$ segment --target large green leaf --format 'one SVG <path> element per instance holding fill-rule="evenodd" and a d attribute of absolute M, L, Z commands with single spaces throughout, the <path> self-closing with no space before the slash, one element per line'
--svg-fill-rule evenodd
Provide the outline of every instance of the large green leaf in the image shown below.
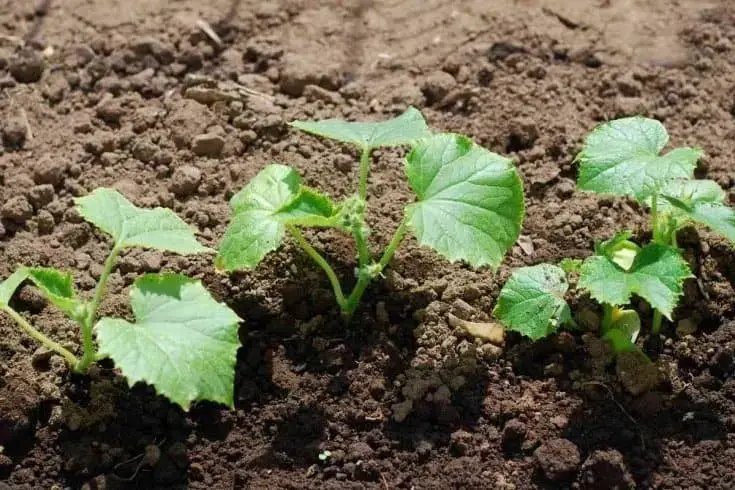
<path fill-rule="evenodd" d="M 235 353 L 239 349 L 238 330 L 239 317 L 225 305 L 215 301 L 199 281 L 177 274 L 147 274 L 136 281 L 131 291 L 131 306 L 136 319 L 135 324 L 117 318 L 102 318 L 95 326 L 101 354 L 111 357 L 131 385 L 140 382 L 149 383 L 160 393 L 187 411 L 195 400 L 209 400 L 233 407 Z"/>
<path fill-rule="evenodd" d="M 664 155 L 659 154 L 668 141 L 669 136 L 662 124 L 656 120 L 639 117 L 631 117 L 611 121 L 599 126 L 586 138 L 583 149 L 576 159 L 580 164 L 578 187 L 583 190 L 616 195 L 628 195 L 640 200 L 660 191 L 667 183 L 675 179 L 691 177 L 702 152 L 698 149 L 686 148 L 677 148 Z"/>
<path fill-rule="evenodd" d="M 0 308 L 7 307 L 12 297 L 17 289 L 28 277 L 28 272 L 26 268 L 22 267 L 17 270 L 6 279 L 0 283 Z"/>
<path fill-rule="evenodd" d="M 171 210 L 164 208 L 143 209 L 135 206 L 116 190 L 108 188 L 98 188 L 88 195 L 75 199 L 79 213 L 85 219 L 112 236 L 115 242 L 115 246 L 123 248 L 138 247 L 170 251 L 182 254 L 193 254 L 211 251 L 196 240 L 193 228 L 188 225 Z"/>
<path fill-rule="evenodd" d="M 229 271 L 253 268 L 261 261 L 266 254 L 279 247 L 284 237 L 286 225 L 325 227 L 335 225 L 337 209 L 329 198 L 301 184 L 301 179 L 296 171 L 284 165 L 273 164 L 266 167 L 253 178 L 246 186 L 230 200 L 234 215 L 221 242 L 215 264 L 218 269 Z"/>
<path fill-rule="evenodd" d="M 74 287 L 72 274 L 67 272 L 63 272 L 53 268 L 33 267 L 35 268 L 26 268 L 28 277 L 41 291 L 48 300 L 68 315 L 74 315 L 79 312 L 79 308 L 84 302 L 78 298 Z"/>
<path fill-rule="evenodd" d="M 350 122 L 339 119 L 331 119 L 319 121 L 295 121 L 291 123 L 293 127 L 312 134 L 356 145 L 363 149 L 410 144 L 430 134 L 423 116 L 417 109 L 411 107 L 405 112 L 396 118 L 379 122 Z"/>
<path fill-rule="evenodd" d="M 534 266 L 522 268 L 515 270 L 502 289 L 493 313 L 508 329 L 516 331 L 534 340 L 542 338 L 556 331 L 562 325 L 571 320 L 570 310 L 564 298 L 568 285 L 565 273 L 560 267 L 548 264 L 542 264 Z"/>
<path fill-rule="evenodd" d="M 608 257 L 599 255 L 588 258 L 581 267 L 579 286 L 589 291 L 590 295 L 599 302 L 617 306 L 629 303 L 632 293 L 638 294 L 669 319 L 682 293 L 682 282 L 692 276 L 688 265 L 676 248 L 658 244 L 650 244 L 639 252 L 629 270 L 625 270 Z"/>
<path fill-rule="evenodd" d="M 670 213 L 682 222 L 692 221 L 707 226 L 735 243 L 735 211 L 724 203 L 726 194 L 715 181 L 707 180 L 692 180 L 680 181 L 676 180 L 667 185 L 662 192 L 664 200 L 660 204 L 661 211 Z"/>
<path fill-rule="evenodd" d="M 438 134 L 422 140 L 407 157 L 406 168 L 409 184 L 418 196 L 418 201 L 407 208 L 408 224 L 413 230 L 420 244 L 431 247 L 450 260 L 465 260 L 475 267 L 487 264 L 497 268 L 507 250 L 517 241 L 524 212 L 523 187 L 519 176 L 511 160 L 500 156 L 474 144 L 467 137 L 451 134 Z"/>

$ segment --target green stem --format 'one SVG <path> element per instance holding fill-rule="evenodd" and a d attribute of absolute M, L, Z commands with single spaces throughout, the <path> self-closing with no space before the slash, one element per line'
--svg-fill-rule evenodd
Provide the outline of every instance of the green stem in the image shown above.
<path fill-rule="evenodd" d="M 121 249 L 116 243 L 111 251 L 104 264 L 103 270 L 98 281 L 92 301 L 87 307 L 87 314 L 79 323 L 82 335 L 83 351 L 83 356 L 74 367 L 74 371 L 80 373 L 85 373 L 90 364 L 96 360 L 97 354 L 93 337 L 93 328 L 97 313 L 100 304 L 105 290 L 106 284 L 113 269 Z"/>
<path fill-rule="evenodd" d="M 360 166 L 359 185 L 358 189 L 359 195 L 361 199 L 366 200 L 367 198 L 367 181 L 369 172 L 370 162 L 370 155 L 371 149 L 368 147 L 364 147 L 362 151 L 360 161 Z"/>
<path fill-rule="evenodd" d="M 341 309 L 345 309 L 345 298 L 339 281 L 334 271 L 324 258 L 308 243 L 298 228 L 292 225 L 286 225 L 289 232 L 294 238 L 298 244 L 325 272 L 332 286 L 337 302 Z"/>
<path fill-rule="evenodd" d="M 662 321 L 663 317 L 661 312 L 658 310 L 654 310 L 653 322 L 652 327 L 652 332 L 657 335 L 660 331 L 662 325 Z"/>
<path fill-rule="evenodd" d="M 370 253 L 365 234 L 365 229 L 364 222 L 353 226 L 352 233 L 358 250 L 359 264 L 360 269 L 361 269 L 368 265 L 371 261 Z"/>
<path fill-rule="evenodd" d="M 32 326 L 26 319 L 13 309 L 7 306 L 2 308 L 8 315 L 12 317 L 21 328 L 29 335 L 44 346 L 65 358 L 65 359 L 72 368 L 78 363 L 78 359 L 71 352 L 52 340 Z"/>
<path fill-rule="evenodd" d="M 381 273 L 390 262 L 397 249 L 400 245 L 407 231 L 407 226 L 405 218 L 396 230 L 389 245 L 386 248 L 377 267 L 368 274 L 361 270 L 358 281 L 347 299 L 343 312 L 346 321 L 350 320 L 360 302 L 363 295 L 372 278 Z"/>
<path fill-rule="evenodd" d="M 653 242 L 659 242 L 658 219 L 658 198 L 657 194 L 653 194 L 651 204 L 651 223 L 653 238 Z"/>
<path fill-rule="evenodd" d="M 400 245 L 407 231 L 407 223 L 405 217 L 404 218 L 396 230 L 391 241 L 385 250 L 379 263 L 380 269 L 380 273 L 390 262 L 397 249 Z"/>

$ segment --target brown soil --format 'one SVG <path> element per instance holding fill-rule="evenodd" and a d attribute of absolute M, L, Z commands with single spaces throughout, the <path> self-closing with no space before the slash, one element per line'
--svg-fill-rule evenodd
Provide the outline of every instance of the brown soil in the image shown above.
<path fill-rule="evenodd" d="M 533 344 L 511 335 L 503 351 L 473 341 L 447 323 L 447 313 L 469 320 L 485 320 L 511 267 L 589 254 L 593 243 L 626 226 L 644 234 L 646 214 L 632 202 L 576 193 L 573 158 L 585 133 L 598 121 L 639 112 L 664 121 L 675 145 L 699 145 L 708 153 L 697 173 L 734 190 L 732 155 L 735 148 L 735 8 L 729 0 L 465 0 L 313 0 L 253 1 L 78 0 L 29 2 L 0 0 L 0 278 L 20 263 L 73 269 L 80 290 L 91 290 L 106 252 L 105 238 L 79 219 L 70 199 L 103 185 L 116 187 L 141 206 L 167 205 L 200 229 L 203 241 L 214 246 L 227 223 L 227 198 L 273 159 L 296 166 L 307 182 L 339 198 L 355 186 L 354 151 L 289 130 L 285 122 L 298 118 L 386 119 L 413 104 L 421 108 L 433 128 L 466 133 L 490 149 L 513 156 L 526 182 L 527 204 L 524 247 L 515 247 L 497 273 L 450 264 L 408 240 L 383 280 L 371 287 L 352 327 L 343 328 L 323 274 L 293 246 L 286 245 L 254 271 L 227 278 L 215 275 L 209 261 L 136 250 L 125 255 L 113 277 L 105 313 L 128 314 L 126 288 L 141 271 L 174 270 L 197 276 L 244 318 L 237 370 L 235 411 L 202 403 L 186 415 L 142 385 L 129 389 L 108 363 L 79 378 L 21 334 L 4 315 L 0 319 L 0 489 L 81 488 L 295 488 L 555 488 L 735 488 L 735 320 L 735 255 L 731 245 L 701 230 L 687 230 L 680 240 L 696 273 L 676 317 L 692 321 L 666 327 L 661 338 L 646 338 L 646 350 L 656 362 L 655 388 L 636 396 L 635 364 L 616 367 L 593 334 L 567 333 Z M 370 190 L 372 236 L 380 246 L 387 242 L 410 195 L 402 177 L 401 151 L 376 151 Z M 75 344 L 77 332 L 28 287 L 15 299 L 15 307 L 64 344 Z M 354 265 L 352 242 L 333 233 L 319 232 L 308 235 L 348 278 Z M 576 298 L 573 306 L 582 323 L 593 328 L 599 313 L 586 298 Z M 210 23 L 222 44 L 197 27 L 197 19 Z"/>

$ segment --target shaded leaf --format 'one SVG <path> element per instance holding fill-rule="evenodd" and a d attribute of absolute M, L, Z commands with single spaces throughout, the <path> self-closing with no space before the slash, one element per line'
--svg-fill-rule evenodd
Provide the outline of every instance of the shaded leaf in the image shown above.
<path fill-rule="evenodd" d="M 17 288 L 27 279 L 28 273 L 27 269 L 23 267 L 17 270 L 6 279 L 0 283 L 0 307 L 7 307 Z"/>
<path fill-rule="evenodd" d="M 73 278 L 71 273 L 63 272 L 53 268 L 33 267 L 35 268 L 25 268 L 28 274 L 28 278 L 37 286 L 48 300 L 68 315 L 74 315 L 84 303 L 77 296 L 73 283 Z"/>
<path fill-rule="evenodd" d="M 668 212 L 685 223 L 689 221 L 704 225 L 727 238 L 735 243 L 735 211 L 724 203 L 726 194 L 715 181 L 707 180 L 689 180 L 687 181 L 674 181 L 663 190 L 663 199 L 660 205 L 661 212 Z"/>
<path fill-rule="evenodd" d="M 515 270 L 502 289 L 493 312 L 496 317 L 509 329 L 516 331 L 534 340 L 542 338 L 556 331 L 564 324 L 571 320 L 571 314 L 568 306 L 564 298 L 568 288 L 565 272 L 559 267 L 547 263 Z"/>

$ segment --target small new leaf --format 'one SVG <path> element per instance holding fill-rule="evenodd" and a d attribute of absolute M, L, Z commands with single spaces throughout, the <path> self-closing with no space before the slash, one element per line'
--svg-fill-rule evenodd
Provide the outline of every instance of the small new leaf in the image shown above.
<path fill-rule="evenodd" d="M 611 307 L 611 314 L 609 320 L 609 324 L 603 324 L 602 329 L 602 338 L 608 341 L 612 347 L 615 354 L 637 350 L 635 343 L 641 330 L 641 323 L 639 315 L 635 310 Z"/>
<path fill-rule="evenodd" d="M 335 226 L 336 208 L 329 198 L 308 187 L 302 186 L 300 177 L 296 171 L 284 165 L 273 164 L 266 167 L 253 178 L 245 187 L 232 198 L 230 202 L 234 215 L 221 242 L 215 264 L 218 269 L 228 271 L 253 268 L 270 252 L 279 247 L 284 237 L 286 225 L 307 226 Z"/>
<path fill-rule="evenodd" d="M 629 195 L 641 201 L 650 195 L 659 192 L 669 182 L 676 179 L 692 177 L 696 162 L 703 154 L 700 150 L 689 148 L 677 148 L 664 155 L 659 154 L 669 140 L 669 136 L 662 124 L 656 120 L 639 117 L 629 117 L 608 122 L 599 126 L 586 138 L 583 149 L 576 159 L 580 164 L 578 187 L 583 190 L 616 195 Z"/>
<path fill-rule="evenodd" d="M 0 283 L 0 308 L 7 307 L 12 297 L 17 289 L 27 278 L 28 274 L 27 269 L 23 267 L 17 270 L 6 279 Z"/>
<path fill-rule="evenodd" d="M 423 116 L 417 109 L 411 107 L 405 112 L 396 118 L 380 122 L 349 122 L 339 119 L 331 119 L 319 121 L 295 121 L 291 123 L 293 127 L 312 134 L 356 145 L 365 151 L 380 147 L 395 146 L 410 144 L 430 134 Z"/>
<path fill-rule="evenodd" d="M 113 237 L 116 247 L 123 248 L 135 247 L 150 248 L 184 254 L 194 254 L 211 251 L 196 240 L 193 228 L 188 225 L 171 210 L 159 207 L 151 209 L 138 208 L 117 191 L 109 188 L 98 188 L 88 195 L 75 199 L 79 213 L 85 219 Z"/>
<path fill-rule="evenodd" d="M 149 383 L 160 393 L 187 411 L 195 400 L 210 400 L 232 407 L 236 353 L 239 347 L 238 328 L 239 317 L 225 305 L 215 301 L 199 281 L 177 274 L 147 274 L 135 282 L 131 292 L 131 306 L 137 322 L 131 323 L 121 319 L 103 318 L 95 326 L 101 355 L 109 356 L 121 370 L 131 386 L 139 381 Z"/>
<path fill-rule="evenodd" d="M 640 247 L 636 244 L 628 239 L 632 237 L 632 232 L 628 231 L 617 232 L 613 238 L 595 245 L 597 255 L 602 255 L 608 258 L 625 270 L 629 270 L 634 262 L 635 258 L 640 251 Z"/>
<path fill-rule="evenodd" d="M 51 268 L 35 267 L 26 269 L 28 277 L 50 302 L 68 315 L 74 314 L 82 303 L 77 296 L 74 287 L 72 273 L 64 272 Z"/>
<path fill-rule="evenodd" d="M 506 251 L 517 241 L 524 212 L 523 187 L 519 176 L 511 160 L 500 156 L 476 145 L 466 137 L 452 134 L 438 134 L 420 141 L 407 157 L 405 167 L 409 183 L 419 200 L 407 207 L 408 224 L 413 230 L 420 244 L 431 247 L 450 260 L 465 260 L 475 267 L 488 264 L 495 268 L 502 260 Z"/>
<path fill-rule="evenodd" d="M 599 255 L 588 258 L 581 267 L 579 286 L 589 291 L 591 297 L 600 302 L 616 306 L 628 303 L 632 294 L 637 294 L 650 303 L 652 307 L 660 311 L 669 319 L 682 293 L 682 285 L 684 280 L 692 276 L 688 265 L 675 248 L 657 244 L 650 244 L 642 249 L 635 258 L 629 270 L 625 270 L 608 257 Z"/>
<path fill-rule="evenodd" d="M 690 221 L 707 226 L 735 243 L 735 211 L 724 204 L 726 194 L 715 181 L 707 180 L 688 180 L 686 181 L 674 181 L 664 189 L 662 194 L 664 199 L 661 203 L 661 210 L 669 213 L 685 222 Z"/>
<path fill-rule="evenodd" d="M 571 320 L 571 314 L 568 306 L 564 298 L 568 288 L 565 272 L 559 267 L 547 263 L 534 266 L 521 268 L 514 271 L 510 278 L 502 289 L 493 312 L 497 317 L 508 329 L 516 331 L 534 340 L 542 338 L 556 331 L 561 326 Z"/>

